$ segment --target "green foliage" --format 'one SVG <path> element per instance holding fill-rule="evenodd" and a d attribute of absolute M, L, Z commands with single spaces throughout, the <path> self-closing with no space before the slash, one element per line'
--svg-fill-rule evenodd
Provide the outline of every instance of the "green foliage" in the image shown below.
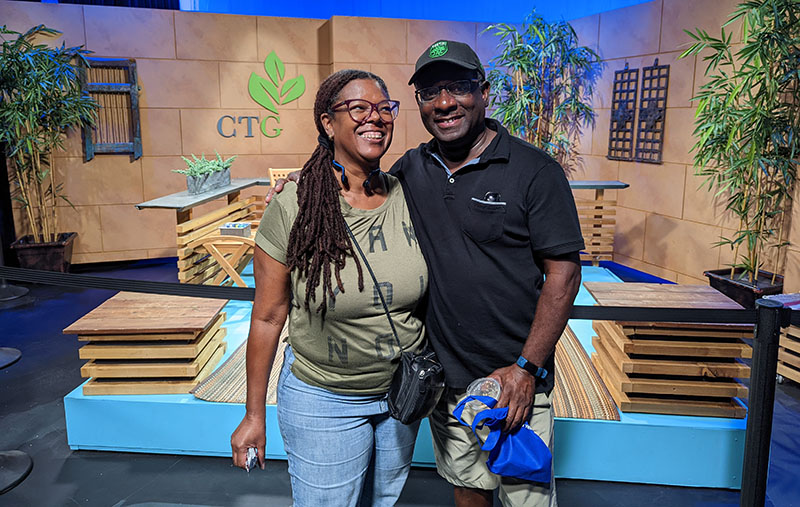
<path fill-rule="evenodd" d="M 14 199 L 21 203 L 34 241 L 53 241 L 58 233 L 56 205 L 59 200 L 70 203 L 61 192 L 63 186 L 56 182 L 52 166 L 51 153 L 63 147 L 65 129 L 93 123 L 98 106 L 94 100 L 81 89 L 80 64 L 88 66 L 85 56 L 90 52 L 79 47 L 52 47 L 36 43 L 37 38 L 58 36 L 59 31 L 39 25 L 23 33 L 13 31 L 4 26 L 0 28 L 2 47 L 0 54 L 0 142 L 6 143 L 6 157 L 13 169 Z"/>
<path fill-rule="evenodd" d="M 800 3 L 796 0 L 760 0 L 740 3 L 722 28 L 720 37 L 713 37 L 703 30 L 685 31 L 696 41 L 680 56 L 702 55 L 706 65 L 707 83 L 702 86 L 696 97 L 694 161 L 697 175 L 703 175 L 709 190 L 726 199 L 726 208 L 740 220 L 738 230 L 729 238 L 722 237 L 717 245 L 728 245 L 735 253 L 733 268 L 742 268 L 752 284 L 757 270 L 763 267 L 768 250 L 772 250 L 774 271 L 781 270 L 781 252 L 787 244 L 785 226 L 796 176 L 800 129 Z M 728 26 L 737 21 L 742 23 L 742 45 L 735 45 Z"/>
<path fill-rule="evenodd" d="M 486 30 L 501 38 L 498 47 L 502 52 L 490 61 L 490 71 L 487 78 L 492 88 L 491 105 L 494 109 L 492 115 L 499 120 L 513 133 L 549 153 L 568 171 L 576 159 L 575 144 L 583 127 L 592 124 L 595 116 L 590 99 L 601 68 L 599 56 L 592 49 L 578 45 L 578 38 L 573 28 L 566 22 L 548 22 L 532 11 L 526 18 L 520 30 L 508 24 L 490 25 Z"/>
<path fill-rule="evenodd" d="M 223 159 L 215 150 L 216 159 L 206 159 L 203 153 L 200 159 L 191 153 L 192 160 L 185 157 L 180 157 L 187 163 L 187 169 L 183 169 L 173 170 L 173 172 L 184 174 L 184 175 L 196 177 L 216 172 L 220 172 L 230 168 L 236 157 L 235 155 L 227 159 Z"/>
<path fill-rule="evenodd" d="M 266 109 L 274 114 L 278 115 L 277 105 L 284 105 L 298 99 L 304 92 L 306 87 L 305 80 L 302 75 L 284 81 L 285 66 L 273 50 L 265 59 L 264 65 L 268 78 L 262 77 L 255 73 L 251 73 L 248 84 L 248 90 L 252 99 Z"/>

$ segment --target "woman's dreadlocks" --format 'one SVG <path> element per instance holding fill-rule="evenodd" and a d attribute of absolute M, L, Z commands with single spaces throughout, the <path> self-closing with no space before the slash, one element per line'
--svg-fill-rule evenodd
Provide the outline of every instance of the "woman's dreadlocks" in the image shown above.
<path fill-rule="evenodd" d="M 366 71 L 348 69 L 336 72 L 322 82 L 317 93 L 314 108 L 314 119 L 319 136 L 319 144 L 307 162 L 303 166 L 298 184 L 297 195 L 299 211 L 290 233 L 287 255 L 287 264 L 290 270 L 297 269 L 300 277 L 306 276 L 305 308 L 309 309 L 311 301 L 316 299 L 315 292 L 322 279 L 322 298 L 316 312 L 326 312 L 328 296 L 334 297 L 331 275 L 331 264 L 339 292 L 345 292 L 340 274 L 345 265 L 346 257 L 350 256 L 355 262 L 358 272 L 358 290 L 363 291 L 363 278 L 361 265 L 353 249 L 339 203 L 339 184 L 333 172 L 334 153 L 332 141 L 329 141 L 320 119 L 323 113 L 333 114 L 332 107 L 338 100 L 341 90 L 351 81 L 361 79 L 374 80 L 388 97 L 388 92 L 384 81 L 376 75 Z"/>

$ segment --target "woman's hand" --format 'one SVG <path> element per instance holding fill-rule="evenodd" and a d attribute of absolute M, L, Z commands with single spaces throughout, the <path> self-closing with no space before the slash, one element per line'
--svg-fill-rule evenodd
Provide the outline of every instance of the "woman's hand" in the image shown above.
<path fill-rule="evenodd" d="M 261 417 L 245 415 L 242 421 L 234 432 L 231 437 L 231 443 L 233 463 L 235 466 L 246 469 L 246 457 L 248 448 L 253 447 L 257 449 L 258 453 L 257 457 L 259 467 L 263 470 L 265 467 L 265 452 L 266 440 L 265 419 Z"/>

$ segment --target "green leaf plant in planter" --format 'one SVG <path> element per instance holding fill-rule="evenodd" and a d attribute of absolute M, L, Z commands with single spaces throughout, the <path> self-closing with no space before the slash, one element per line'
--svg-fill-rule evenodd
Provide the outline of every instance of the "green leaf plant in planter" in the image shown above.
<path fill-rule="evenodd" d="M 734 252 L 734 260 L 729 269 L 707 271 L 711 285 L 746 306 L 752 306 L 759 296 L 782 292 L 783 278 L 779 274 L 785 262 L 784 254 L 800 143 L 800 3 L 796 0 L 758 0 L 740 3 L 722 28 L 720 37 L 713 37 L 703 30 L 685 31 L 696 41 L 681 56 L 701 55 L 706 63 L 706 84 L 702 85 L 696 97 L 694 161 L 697 174 L 704 176 L 708 189 L 726 200 L 726 209 L 738 219 L 738 229 L 729 237 L 722 237 L 716 246 L 728 245 Z M 732 42 L 732 35 L 724 29 L 738 20 L 742 25 L 742 44 Z M 762 270 L 769 265 L 774 273 Z"/>
<path fill-rule="evenodd" d="M 492 24 L 485 29 L 500 38 L 498 48 L 501 53 L 490 61 L 490 69 L 487 79 L 491 86 L 491 103 L 492 113 L 511 133 L 544 150 L 554 158 L 569 172 L 579 160 L 575 148 L 582 126 L 590 125 L 596 116 L 591 105 L 591 96 L 601 69 L 599 56 L 590 48 L 578 45 L 578 38 L 572 26 L 565 22 L 549 22 L 532 11 L 526 18 L 520 30 L 508 24 Z"/>
<path fill-rule="evenodd" d="M 51 47 L 36 41 L 43 37 L 59 36 L 59 31 L 40 25 L 22 33 L 0 27 L 0 39 L 2 46 L 0 53 L 0 141 L 5 147 L 5 155 L 11 174 L 12 198 L 20 204 L 23 221 L 29 232 L 12 244 L 23 267 L 67 271 L 70 262 L 72 245 L 77 233 L 65 233 L 60 230 L 57 205 L 61 201 L 73 206 L 62 192 L 62 183 L 57 181 L 53 167 L 53 152 L 62 148 L 66 129 L 93 124 L 98 104 L 81 88 L 80 65 L 88 65 L 85 56 L 90 52 L 79 47 Z"/>
<path fill-rule="evenodd" d="M 187 165 L 186 169 L 172 170 L 174 172 L 186 175 L 187 179 L 188 194 L 194 195 L 202 193 L 231 184 L 230 183 L 230 168 L 236 157 L 236 155 L 224 160 L 216 151 L 216 159 L 206 159 L 203 153 L 200 159 L 191 153 L 192 160 L 182 156 Z"/>

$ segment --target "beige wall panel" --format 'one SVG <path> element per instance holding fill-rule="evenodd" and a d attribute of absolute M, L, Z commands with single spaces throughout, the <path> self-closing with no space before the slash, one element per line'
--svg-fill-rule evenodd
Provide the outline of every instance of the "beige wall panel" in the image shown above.
<path fill-rule="evenodd" d="M 592 132 L 592 142 L 591 155 L 600 156 L 605 157 L 608 153 L 608 144 L 610 119 L 611 109 L 595 109 L 596 116 L 595 121 L 595 126 Z"/>
<path fill-rule="evenodd" d="M 695 142 L 693 135 L 694 127 L 694 109 L 684 108 L 668 108 L 666 114 L 662 159 L 666 163 L 693 164 L 693 158 L 691 149 Z"/>
<path fill-rule="evenodd" d="M 569 172 L 569 179 L 574 180 L 618 180 L 619 174 L 619 161 L 611 160 L 601 156 L 586 155 L 581 157 L 581 163 L 577 165 L 573 170 Z M 605 190 L 607 196 L 609 191 Z M 595 190 L 591 190 L 592 194 Z"/>
<path fill-rule="evenodd" d="M 101 155 L 96 156 L 92 161 L 84 164 L 83 159 L 71 158 L 58 158 L 56 164 L 56 173 L 58 181 L 63 181 L 63 192 L 74 205 L 131 204 L 142 202 L 143 193 L 141 163 L 141 159 L 131 163 L 129 155 Z"/>
<path fill-rule="evenodd" d="M 176 220 L 174 210 L 154 209 L 137 210 L 134 206 L 126 205 L 100 206 L 100 219 L 103 232 L 103 247 L 106 252 L 125 250 L 158 249 L 174 246 L 176 248 L 176 234 L 175 230 Z"/>
<path fill-rule="evenodd" d="M 176 255 L 175 249 L 171 247 L 170 248 L 152 249 L 147 250 L 147 258 L 154 259 L 158 258 L 173 257 Z M 176 276 L 173 281 L 178 284 L 177 275 L 177 269 L 176 272 Z"/>
<path fill-rule="evenodd" d="M 260 148 L 260 154 L 291 154 L 306 153 L 311 154 L 317 145 L 317 132 L 313 117 L 313 110 L 286 110 L 281 113 L 279 126 L 270 120 L 267 125 L 268 132 L 272 132 L 273 128 L 281 128 L 282 130 L 279 136 L 271 138 L 259 134 L 261 143 Z"/>
<path fill-rule="evenodd" d="M 73 255 L 72 264 L 78 264 L 120 261 L 145 259 L 150 257 L 148 255 L 148 250 L 127 250 L 125 251 L 95 252 L 89 253 L 78 253 Z M 173 251 L 171 255 L 174 256 L 175 252 Z"/>
<path fill-rule="evenodd" d="M 57 209 L 59 224 L 58 230 L 68 232 L 78 232 L 78 236 L 75 242 L 73 249 L 73 253 L 94 252 L 102 251 L 102 232 L 100 228 L 100 212 L 98 206 L 77 206 L 74 208 L 67 206 L 59 206 Z"/>
<path fill-rule="evenodd" d="M 791 248 L 800 249 L 800 183 L 795 182 L 793 201 L 789 226 L 790 226 L 788 237 L 788 239 L 791 244 Z"/>
<path fill-rule="evenodd" d="M 628 257 L 624 255 L 614 252 L 614 261 L 629 267 L 642 271 L 669 281 L 676 282 L 680 274 L 674 271 L 636 259 Z"/>
<path fill-rule="evenodd" d="M 418 147 L 420 144 L 429 142 L 432 138 L 431 134 L 424 127 L 418 111 L 402 111 L 400 117 L 407 129 L 406 134 L 406 147 L 409 149 Z"/>
<path fill-rule="evenodd" d="M 400 159 L 403 153 L 394 153 L 388 153 L 382 158 L 381 163 L 381 167 L 384 171 L 388 171 L 396 161 Z"/>
<path fill-rule="evenodd" d="M 140 109 L 140 120 L 143 156 L 151 156 L 178 155 L 182 154 L 180 113 L 179 109 Z"/>
<path fill-rule="evenodd" d="M 330 63 L 330 43 L 327 25 L 328 21 L 319 19 L 283 18 L 275 17 L 257 17 L 258 39 L 258 60 L 262 62 L 274 50 L 279 58 L 286 63 L 293 63 L 326 64 Z"/>
<path fill-rule="evenodd" d="M 199 108 L 220 107 L 219 65 L 215 62 L 169 60 L 155 60 L 139 59 L 137 63 L 138 77 L 140 88 L 140 108 Z"/>
<path fill-rule="evenodd" d="M 621 207 L 617 207 L 617 220 L 615 232 L 614 247 L 614 252 L 633 258 L 642 260 L 644 252 L 644 241 L 646 226 L 647 213 L 640 211 Z"/>
<path fill-rule="evenodd" d="M 214 156 L 215 150 L 221 153 L 252 154 L 260 153 L 262 135 L 259 130 L 257 121 L 252 119 L 250 133 L 253 137 L 246 137 L 248 133 L 247 124 L 249 120 L 243 118 L 239 124 L 239 118 L 249 116 L 265 118 L 264 111 L 239 109 L 181 109 L 182 139 L 183 150 L 187 157 L 192 153 L 200 157 L 203 153 L 207 156 Z M 223 115 L 233 116 L 237 123 L 235 124 L 229 119 L 223 120 L 223 132 L 230 136 L 235 130 L 236 136 L 227 138 L 220 135 L 217 130 L 217 123 Z M 296 111 L 287 111 L 285 114 Z"/>
<path fill-rule="evenodd" d="M 331 66 L 327 64 L 323 65 L 297 64 L 297 74 L 304 76 L 306 84 L 306 90 L 302 96 L 296 101 L 297 107 L 300 109 L 313 110 L 317 92 L 322 81 L 328 77 L 332 73 Z"/>
<path fill-rule="evenodd" d="M 84 9 L 85 28 L 87 41 L 87 48 L 95 52 L 97 56 L 136 58 L 175 58 L 175 36 L 172 10 L 93 6 L 86 5 Z"/>
<path fill-rule="evenodd" d="M 786 259 L 784 275 L 784 293 L 796 293 L 800 292 L 800 250 L 789 249 L 786 253 Z"/>
<path fill-rule="evenodd" d="M 62 42 L 68 47 L 86 45 L 84 27 L 83 10 L 80 5 L 54 4 L 46 4 L 35 2 L 22 2 L 0 1 L 0 24 L 6 25 L 8 29 L 23 33 L 29 29 L 40 24 L 60 31 L 64 34 L 54 38 L 37 41 L 53 46 L 61 46 Z"/>
<path fill-rule="evenodd" d="M 619 179 L 630 184 L 629 188 L 619 194 L 618 202 L 620 206 L 657 213 L 677 218 L 682 217 L 683 199 L 683 192 L 685 185 L 685 165 L 665 164 L 661 165 L 626 162 L 620 162 Z"/>
<path fill-rule="evenodd" d="M 144 193 L 143 201 L 147 201 L 185 190 L 187 189 L 186 176 L 172 171 L 176 169 L 186 169 L 186 164 L 179 156 L 147 157 L 141 158 L 142 168 L 143 189 Z"/>
<path fill-rule="evenodd" d="M 407 84 L 410 77 L 413 73 L 414 69 L 414 65 L 402 65 L 370 64 L 370 71 L 381 77 L 385 82 L 389 90 L 392 99 L 399 100 L 401 109 L 408 110 L 417 111 L 418 109 L 414 93 L 414 87 Z"/>
<path fill-rule="evenodd" d="M 399 115 L 394 124 L 393 135 L 393 140 L 387 152 L 403 154 L 407 148 L 407 133 L 409 129 L 408 121 L 404 121 L 404 117 Z M 381 163 L 381 167 L 385 167 Z"/>
<path fill-rule="evenodd" d="M 716 247 L 713 248 L 718 251 L 719 255 L 718 268 L 727 268 L 736 261 L 735 260 L 734 249 L 727 245 Z M 729 239 L 734 238 L 736 229 L 730 228 L 723 228 L 720 233 L 712 239 L 712 242 L 716 242 L 720 240 L 720 236 L 724 236 Z M 743 244 L 738 251 L 741 253 L 745 252 L 745 247 Z"/>
<path fill-rule="evenodd" d="M 175 11 L 175 27 L 177 54 L 177 58 L 182 59 L 255 62 L 258 58 L 256 18 L 252 16 L 232 15 L 211 13 L 189 12 Z"/>
<path fill-rule="evenodd" d="M 694 32 L 695 27 L 705 29 L 711 36 L 720 37 L 720 27 L 728 20 L 729 14 L 733 12 L 740 0 L 664 0 L 663 17 L 666 22 L 662 25 L 660 50 L 663 52 L 676 50 L 683 51 L 688 48 L 693 40 L 685 33 L 684 29 Z M 726 28 L 726 33 L 732 33 L 735 40 L 740 40 L 741 24 L 738 22 Z"/>
<path fill-rule="evenodd" d="M 691 166 L 686 166 L 686 183 L 684 193 L 684 202 L 683 219 L 730 228 L 734 228 L 738 226 L 737 220 L 732 214 L 725 211 L 725 196 L 715 197 L 715 191 L 709 191 L 704 182 L 705 178 L 694 174 L 695 169 Z"/>
<path fill-rule="evenodd" d="M 587 16 L 568 21 L 575 31 L 578 37 L 578 42 L 580 46 L 585 46 L 597 51 L 599 47 L 598 43 L 599 39 L 600 14 Z"/>
<path fill-rule="evenodd" d="M 659 65 L 670 65 L 670 72 L 668 89 L 667 106 L 669 109 L 677 107 L 684 108 L 694 107 L 691 101 L 693 95 L 696 57 L 692 56 L 680 59 L 680 52 L 674 52 L 672 53 L 663 53 L 658 55 Z M 645 58 L 648 66 L 653 64 L 653 58 Z"/>
<path fill-rule="evenodd" d="M 670 270 L 695 277 L 701 277 L 704 270 L 710 269 L 718 263 L 718 252 L 711 247 L 721 228 L 676 219 L 655 214 L 650 214 L 647 219 L 643 260 L 648 263 L 663 267 Z"/>
<path fill-rule="evenodd" d="M 708 279 L 704 277 L 700 278 L 682 274 L 678 272 L 677 279 L 677 283 L 684 285 L 708 285 Z"/>
<path fill-rule="evenodd" d="M 268 78 L 263 63 L 246 63 L 220 62 L 219 66 L 220 80 L 220 92 L 221 108 L 263 108 L 249 96 L 248 87 L 250 76 L 253 72 L 263 78 Z M 295 64 L 286 64 L 284 79 L 295 78 L 299 73 Z M 279 112 L 288 109 L 297 109 L 299 99 L 283 105 L 275 104 Z M 308 84 L 303 96 L 310 95 L 316 92 L 316 89 L 309 88 Z"/>
<path fill-rule="evenodd" d="M 362 18 L 339 16 L 335 16 L 331 19 L 332 25 L 332 53 L 333 63 L 342 62 L 356 62 L 364 64 L 375 62 L 403 64 L 408 63 L 406 45 L 406 20 L 396 19 Z"/>
<path fill-rule="evenodd" d="M 463 42 L 476 49 L 476 23 L 447 21 L 423 20 L 407 20 L 408 29 L 407 44 L 407 64 L 414 65 L 420 56 L 432 43 L 442 39 Z M 409 73 L 406 82 L 411 77 Z"/>
<path fill-rule="evenodd" d="M 583 156 L 591 155 L 592 151 L 592 145 L 593 129 L 595 128 L 596 122 L 595 120 L 595 125 L 582 126 L 582 130 L 575 145 L 575 149 L 578 155 Z"/>
<path fill-rule="evenodd" d="M 658 53 L 659 47 L 659 37 L 661 22 L 661 16 L 662 0 L 656 0 L 646 3 L 606 12 L 600 14 L 599 43 L 602 58 L 607 59 Z"/>
<path fill-rule="evenodd" d="M 82 134 L 81 128 L 69 128 L 67 131 L 63 141 L 63 150 L 54 151 L 54 157 L 84 157 Z"/>

